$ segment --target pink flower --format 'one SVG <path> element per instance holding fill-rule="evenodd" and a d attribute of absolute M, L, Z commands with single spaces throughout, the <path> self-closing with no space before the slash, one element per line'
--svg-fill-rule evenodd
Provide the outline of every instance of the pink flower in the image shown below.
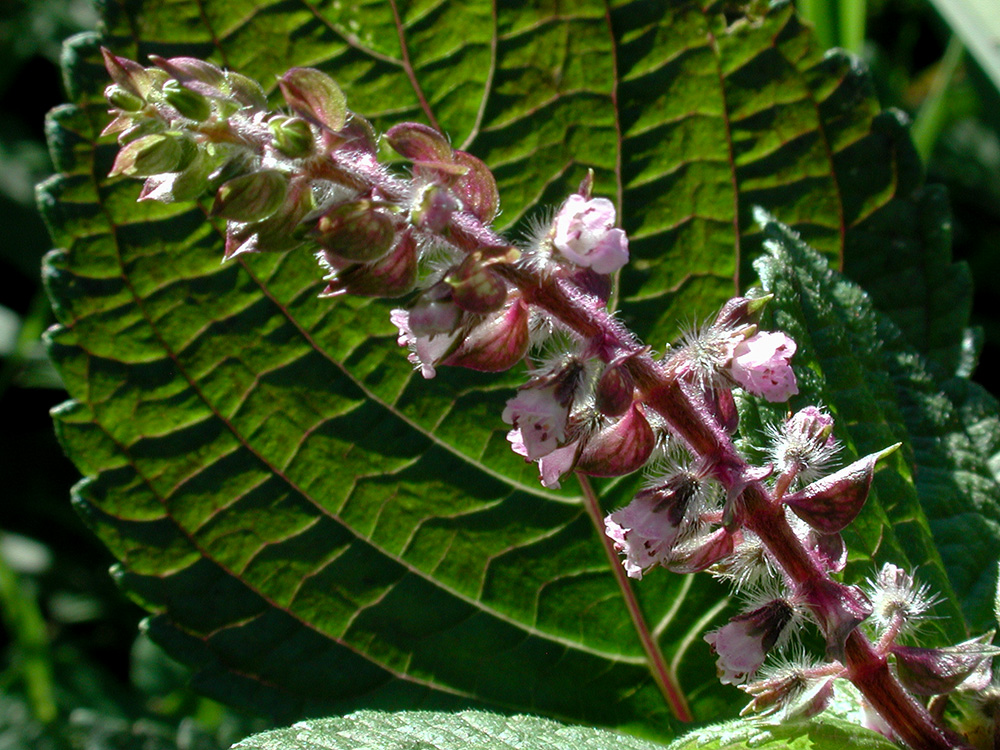
<path fill-rule="evenodd" d="M 746 390 L 755 395 L 762 396 L 772 402 L 781 402 L 798 393 L 796 378 L 789 361 L 796 350 L 796 343 L 783 332 L 760 332 L 734 346 L 730 370 L 734 379 Z"/>
<path fill-rule="evenodd" d="M 705 635 L 704 639 L 718 655 L 717 666 L 722 684 L 738 685 L 742 683 L 763 664 L 767 654 L 775 645 L 794 618 L 794 609 L 785 599 L 776 599 L 755 610 L 733 617 L 727 625 Z"/>
<path fill-rule="evenodd" d="M 607 274 L 619 270 L 629 260 L 628 241 L 623 230 L 614 227 L 615 211 L 613 204 L 606 198 L 587 199 L 578 194 L 573 194 L 564 202 L 555 219 L 553 243 L 563 256 L 574 263 L 591 268 L 598 273 Z"/>
<path fill-rule="evenodd" d="M 561 488 L 560 479 L 572 469 L 576 463 L 581 446 L 579 441 L 575 441 L 565 446 L 557 449 L 538 460 L 540 479 L 541 484 L 546 488 L 557 489 Z"/>
<path fill-rule="evenodd" d="M 641 579 L 645 571 L 665 561 L 670 554 L 679 532 L 681 523 L 690 498 L 683 488 L 659 488 L 641 492 L 625 507 L 608 515 L 605 519 L 605 534 L 613 541 L 616 551 L 625 555 L 623 565 L 629 577 Z"/>
<path fill-rule="evenodd" d="M 514 451 L 531 461 L 536 461 L 553 452 L 565 438 L 565 433 L 569 412 L 569 403 L 562 403 L 557 397 L 555 384 L 542 388 L 524 388 L 513 398 L 508 401 L 502 416 L 503 421 L 515 428 L 508 433 L 507 438 L 510 442 Z"/>
<path fill-rule="evenodd" d="M 418 368 L 425 379 L 435 378 L 436 372 L 434 365 L 438 362 L 451 350 L 456 338 L 455 334 L 438 333 L 429 335 L 417 335 L 412 331 L 410 323 L 410 312 L 403 309 L 395 309 L 390 312 L 390 320 L 399 330 L 397 341 L 398 345 L 408 347 L 410 351 L 407 359 Z"/>
<path fill-rule="evenodd" d="M 539 471 L 539 479 L 542 486 L 551 489 L 561 489 L 560 481 L 563 475 L 572 470 L 577 460 L 581 446 L 580 441 L 574 441 L 561 448 L 557 448 L 537 460 Z M 508 432 L 507 438 L 511 445 L 513 452 L 524 457 L 528 461 L 528 451 L 518 427 Z"/>

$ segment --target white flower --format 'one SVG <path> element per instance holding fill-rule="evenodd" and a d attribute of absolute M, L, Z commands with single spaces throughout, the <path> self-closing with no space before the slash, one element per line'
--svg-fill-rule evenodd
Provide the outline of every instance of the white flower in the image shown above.
<path fill-rule="evenodd" d="M 789 602 L 778 598 L 755 610 L 733 617 L 728 624 L 705 635 L 704 639 L 718 655 L 717 666 L 722 684 L 741 684 L 762 666 L 768 653 L 788 632 L 787 628 L 795 618 L 795 610 Z"/>
<path fill-rule="evenodd" d="M 684 523 L 687 509 L 695 492 L 686 482 L 643 490 L 625 507 L 610 514 L 605 519 L 605 534 L 613 541 L 616 551 L 624 555 L 623 565 L 629 577 L 641 579 L 644 572 L 655 565 L 662 564 L 670 555 Z"/>

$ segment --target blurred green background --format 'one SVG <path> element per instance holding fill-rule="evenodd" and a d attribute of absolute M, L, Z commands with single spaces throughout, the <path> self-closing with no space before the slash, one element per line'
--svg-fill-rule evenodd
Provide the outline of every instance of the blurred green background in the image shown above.
<path fill-rule="evenodd" d="M 70 504 L 70 487 L 80 478 L 55 441 L 48 411 L 65 399 L 58 378 L 46 361 L 38 338 L 52 320 L 41 286 L 40 261 L 51 245 L 34 205 L 34 185 L 52 171 L 44 140 L 44 113 L 64 100 L 59 67 L 61 43 L 68 35 L 97 26 L 98 15 L 90 0 L 0 0 L 0 301 L 0 409 L 3 415 L 0 449 L 5 484 L 0 516 L 0 748 L 179 748 L 189 750 L 224 747 L 267 724 L 261 719 L 239 715 L 196 695 L 186 686 L 187 670 L 169 660 L 138 632 L 143 612 L 119 595 L 107 570 L 114 561 L 77 518 Z M 927 161 L 928 181 L 947 184 L 953 203 L 954 256 L 970 263 L 976 285 L 974 321 L 985 333 L 983 356 L 975 378 L 995 394 L 1000 393 L 1000 309 L 1000 96 L 993 79 L 968 52 L 969 37 L 953 33 L 961 24 L 952 14 L 945 20 L 928 0 L 798 0 L 825 44 L 843 46 L 858 54 L 871 69 L 883 106 L 900 108 L 913 118 L 915 141 Z M 964 0 L 953 5 L 978 6 L 980 0 Z"/>

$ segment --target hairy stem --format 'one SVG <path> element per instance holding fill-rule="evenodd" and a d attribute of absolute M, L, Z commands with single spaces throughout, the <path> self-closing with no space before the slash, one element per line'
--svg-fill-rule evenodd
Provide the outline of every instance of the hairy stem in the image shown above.
<path fill-rule="evenodd" d="M 910 696 L 889 669 L 886 660 L 856 626 L 861 618 L 852 618 L 852 605 L 861 594 L 831 579 L 810 555 L 786 520 L 784 509 L 761 481 L 746 481 L 750 468 L 704 403 L 698 401 L 684 385 L 682 375 L 650 357 L 616 319 L 599 306 L 580 304 L 561 282 L 551 279 L 531 278 L 526 272 L 512 270 L 508 275 L 532 303 L 544 309 L 596 345 L 595 349 L 605 361 L 622 352 L 636 352 L 628 364 L 646 405 L 666 419 L 672 432 L 687 444 L 694 454 L 711 462 L 713 475 L 728 489 L 738 492 L 743 525 L 758 535 L 797 593 L 805 599 L 820 623 L 828 643 L 828 654 L 846 664 L 848 677 L 894 732 L 916 750 L 950 750 L 970 748 L 960 738 L 940 727 L 924 706 Z"/>

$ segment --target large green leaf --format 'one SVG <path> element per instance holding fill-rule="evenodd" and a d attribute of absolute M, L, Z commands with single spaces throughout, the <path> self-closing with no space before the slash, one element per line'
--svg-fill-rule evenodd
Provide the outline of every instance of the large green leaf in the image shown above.
<path fill-rule="evenodd" d="M 469 711 L 453 714 L 416 711 L 392 713 L 363 711 L 345 717 L 313 720 L 252 736 L 234 745 L 233 750 L 559 750 L 656 750 L 662 746 L 603 730 L 568 726 L 531 716 L 507 717 L 489 713 Z M 734 750 L 757 748 L 776 750 L 891 750 L 899 746 L 876 733 L 839 718 L 824 717 L 804 722 L 787 722 L 783 724 L 765 724 L 742 720 L 695 730 L 671 743 L 669 750 L 723 749 Z"/>
<path fill-rule="evenodd" d="M 418 711 L 392 713 L 363 711 L 345 717 L 305 721 L 292 726 L 255 735 L 234 745 L 233 750 L 531 750 L 554 750 L 558 748 L 573 748 L 577 750 L 657 750 L 663 746 L 604 730 L 569 726 L 532 716 L 504 716 L 482 712 L 441 713 Z"/>
<path fill-rule="evenodd" d="M 538 487 L 534 470 L 509 452 L 499 415 L 516 379 L 445 370 L 428 383 L 415 376 L 395 345 L 385 303 L 318 299 L 318 274 L 307 252 L 245 258 L 220 266 L 220 230 L 199 206 L 135 204 L 139 185 L 106 177 L 116 149 L 97 136 L 106 121 L 98 43 L 120 54 L 201 54 L 269 83 L 287 66 L 307 64 L 326 69 L 343 84 L 352 107 L 383 127 L 408 117 L 436 123 L 495 169 L 503 198 L 503 224 L 513 232 L 571 190 L 591 166 L 600 189 L 617 198 L 635 258 L 620 279 L 621 314 L 654 346 L 676 331 L 679 321 L 703 317 L 743 281 L 763 236 L 752 219 L 752 205 L 764 205 L 836 261 L 893 234 L 894 206 L 920 181 L 895 118 L 878 114 L 864 74 L 847 57 L 823 54 L 786 5 L 741 15 L 731 3 L 643 2 L 551 4 L 278 2 L 133 0 L 105 5 L 106 31 L 76 39 L 66 50 L 67 85 L 75 103 L 53 112 L 48 125 L 59 177 L 42 188 L 40 200 L 58 246 L 45 271 L 60 324 L 50 335 L 50 351 L 73 398 L 55 416 L 62 443 L 87 478 L 74 494 L 78 509 L 121 561 L 115 572 L 127 593 L 155 613 L 149 632 L 174 655 L 199 666 L 198 683 L 211 694 L 286 718 L 366 707 L 498 707 L 665 735 L 673 732 L 639 633 L 663 652 L 662 679 L 678 679 L 699 719 L 726 715 L 740 696 L 714 680 L 702 631 L 721 616 L 725 593 L 709 579 L 651 575 L 631 593 L 600 543 L 592 520 L 601 513 L 574 485 L 557 494 Z M 932 568 L 935 560 L 920 508 L 908 501 L 874 505 L 866 534 L 891 538 L 897 510 L 913 523 L 897 549 Z M 598 483 L 604 510 L 628 501 L 637 479 Z M 634 595 L 640 615 L 633 620 L 625 603 Z"/>

